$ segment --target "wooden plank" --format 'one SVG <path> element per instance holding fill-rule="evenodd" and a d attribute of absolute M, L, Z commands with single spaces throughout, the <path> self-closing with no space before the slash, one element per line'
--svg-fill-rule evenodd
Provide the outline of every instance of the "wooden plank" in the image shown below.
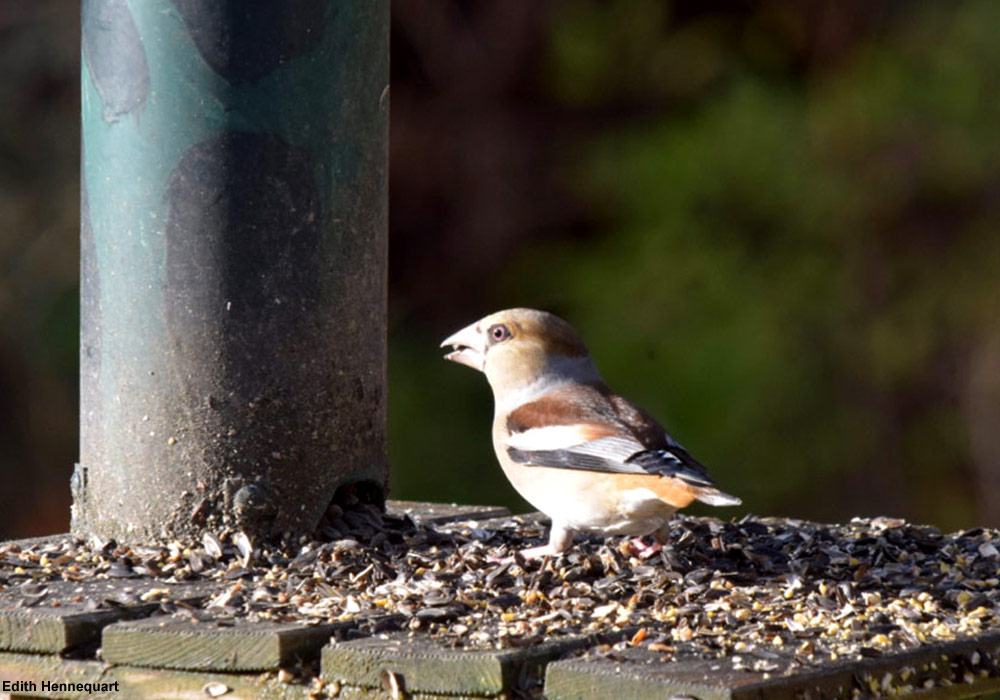
<path fill-rule="evenodd" d="M 32 595 L 26 595 L 23 587 L 12 587 L 0 592 L 0 650 L 61 653 L 88 643 L 97 643 L 101 629 L 115 621 L 148 615 L 159 607 L 161 598 L 189 603 L 204 597 L 213 585 L 206 582 L 186 584 L 168 583 L 151 579 L 88 579 L 84 581 L 55 581 L 39 583 L 31 588 Z"/>
<path fill-rule="evenodd" d="M 568 652 L 597 643 L 595 639 L 578 637 L 541 643 L 528 647 L 497 650 L 464 650 L 443 647 L 431 639 L 411 639 L 402 634 L 383 639 L 371 638 L 331 644 L 325 647 L 322 654 L 321 675 L 325 680 L 338 682 L 344 686 L 365 689 L 386 689 L 392 676 L 405 693 L 471 697 L 493 697 L 540 684 L 546 663 Z"/>
<path fill-rule="evenodd" d="M 732 657 L 714 660 L 682 658 L 660 663 L 658 654 L 642 648 L 630 649 L 613 658 L 594 656 L 554 662 L 546 670 L 545 695 L 548 700 L 595 700 L 613 697 L 617 700 L 647 700 L 652 697 L 693 696 L 703 700 L 780 700 L 796 698 L 839 698 L 896 696 L 930 698 L 970 697 L 1000 689 L 1000 634 L 994 633 L 960 641 L 941 644 L 871 659 L 835 662 L 787 671 L 791 656 L 778 656 L 775 661 L 776 672 L 752 672 L 736 668 Z"/>
<path fill-rule="evenodd" d="M 63 700 L 120 700 L 124 698 L 145 698 L 155 700 L 205 700 L 211 696 L 208 689 L 224 693 L 221 700 L 387 700 L 391 698 L 382 688 L 375 689 L 342 686 L 335 682 L 324 682 L 318 678 L 297 676 L 290 682 L 282 682 L 276 673 L 231 674 L 148 669 L 125 666 L 114 666 L 94 661 L 65 660 L 55 656 L 8 653 L 0 653 L 0 680 L 27 684 L 10 696 L 11 700 L 22 698 L 49 698 Z M 91 684 L 91 692 L 84 689 L 79 691 L 42 689 L 45 682 L 52 684 Z M 452 695 L 415 693 L 407 695 L 407 700 L 458 700 Z M 117 689 L 100 690 L 101 685 L 113 687 L 117 682 Z"/>
<path fill-rule="evenodd" d="M 466 505 L 389 500 L 386 504 L 386 509 L 389 514 L 397 516 L 409 515 L 416 523 L 427 525 L 470 520 L 484 520 L 490 518 L 509 516 L 511 512 L 506 507 L 498 506 L 470 506 Z"/>
<path fill-rule="evenodd" d="M 97 639 L 103 627 L 131 614 L 147 614 L 156 608 L 155 604 L 130 609 L 121 609 L 96 613 L 63 614 L 59 611 L 42 611 L 34 613 L 8 612 L 0 613 L 0 649 L 46 653 L 61 653 Z"/>
<path fill-rule="evenodd" d="M 280 682 L 276 674 L 232 674 L 155 670 L 122 666 L 111 666 L 103 662 L 71 660 L 49 655 L 0 653 L 0 681 L 29 683 L 11 697 L 56 698 L 63 700 L 119 700 L 123 698 L 147 698 L 161 700 L 205 700 L 211 696 L 207 690 L 226 691 L 220 697 L 225 700 L 302 700 L 321 687 L 311 683 L 311 679 L 299 679 L 290 683 Z M 53 689 L 45 684 L 91 684 L 91 690 Z M 330 692 L 318 697 L 338 697 Z"/>
<path fill-rule="evenodd" d="M 110 663 L 187 670 L 209 670 L 239 672 L 273 670 L 294 665 L 298 662 L 316 660 L 322 647 L 341 624 L 305 625 L 294 623 L 251 622 L 239 619 L 209 620 L 165 616 L 113 624 L 104 629 L 102 640 L 102 657 Z"/>
<path fill-rule="evenodd" d="M 57 534 L 42 535 L 10 540 L 0 541 L 0 548 L 5 545 L 16 544 L 20 548 L 24 550 L 42 548 L 51 545 L 62 545 L 68 540 L 74 540 L 73 536 L 67 533 L 55 533 Z"/>
<path fill-rule="evenodd" d="M 545 514 L 538 511 L 533 511 L 529 512 L 515 514 L 507 513 L 499 515 L 493 515 L 475 522 L 475 526 L 491 529 L 502 529 L 511 527 L 515 522 L 538 524 L 547 527 L 551 521 Z"/>

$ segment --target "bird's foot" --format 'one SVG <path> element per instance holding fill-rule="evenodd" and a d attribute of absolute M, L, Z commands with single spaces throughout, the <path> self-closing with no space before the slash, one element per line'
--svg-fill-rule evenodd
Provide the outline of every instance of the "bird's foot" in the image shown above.
<path fill-rule="evenodd" d="M 516 557 L 512 556 L 502 556 L 490 555 L 486 557 L 487 561 L 494 564 L 509 564 L 514 563 Z"/>
<path fill-rule="evenodd" d="M 662 544 L 658 542 L 648 544 L 641 538 L 634 538 L 623 543 L 622 549 L 625 554 L 636 557 L 642 560 L 645 560 L 660 552 L 663 548 Z"/>
<path fill-rule="evenodd" d="M 550 530 L 548 544 L 519 550 L 512 556 L 501 558 L 490 557 L 489 561 L 496 563 L 519 563 L 548 556 L 556 556 L 564 552 L 573 544 L 573 530 L 563 525 L 554 522 Z"/>
<path fill-rule="evenodd" d="M 518 558 L 525 560 L 532 560 L 541 558 L 547 556 L 558 556 L 563 550 L 554 547 L 550 544 L 543 545 L 519 550 L 513 555 L 503 557 L 499 556 L 488 556 L 487 561 L 497 564 L 508 564 L 517 563 Z"/>
<path fill-rule="evenodd" d="M 540 558 L 546 556 L 557 556 L 564 550 L 554 547 L 551 543 L 544 545 L 523 549 L 518 552 L 523 558 L 528 560 Z"/>

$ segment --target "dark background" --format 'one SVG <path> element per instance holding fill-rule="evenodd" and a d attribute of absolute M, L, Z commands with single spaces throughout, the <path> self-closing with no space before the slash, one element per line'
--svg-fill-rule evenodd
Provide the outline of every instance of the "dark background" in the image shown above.
<path fill-rule="evenodd" d="M 397 0 L 393 2 L 390 305 L 390 445 L 394 497 L 508 504 L 524 509 L 496 466 L 489 440 L 492 403 L 483 377 L 440 360 L 439 340 L 490 311 L 520 304 L 550 309 L 580 329 L 607 381 L 658 416 L 744 505 L 723 515 L 749 512 L 830 520 L 877 514 L 903 516 L 949 529 L 1000 522 L 1000 43 L 1000 3 L 891 0 L 768 1 L 678 0 Z M 69 523 L 69 478 L 77 450 L 79 4 L 68 0 L 0 3 L 0 414 L 0 538 L 64 531 Z"/>

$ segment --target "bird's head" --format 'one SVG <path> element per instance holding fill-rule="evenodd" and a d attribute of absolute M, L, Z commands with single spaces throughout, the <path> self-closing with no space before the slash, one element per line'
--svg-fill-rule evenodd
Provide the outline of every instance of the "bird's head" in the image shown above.
<path fill-rule="evenodd" d="M 527 308 L 516 308 L 496 312 L 460 330 L 442 342 L 441 347 L 451 346 L 452 350 L 444 358 L 468 366 L 485 373 L 497 399 L 509 392 L 547 381 L 600 381 L 599 376 L 581 339 L 569 324 L 551 313 Z"/>

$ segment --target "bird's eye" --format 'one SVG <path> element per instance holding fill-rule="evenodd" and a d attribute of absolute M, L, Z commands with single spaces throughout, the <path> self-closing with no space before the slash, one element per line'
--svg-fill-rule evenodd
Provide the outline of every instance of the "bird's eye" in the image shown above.
<path fill-rule="evenodd" d="M 509 338 L 511 335 L 509 328 L 505 325 L 501 324 L 495 324 L 489 328 L 488 332 L 490 337 L 493 342 L 501 342 Z"/>

